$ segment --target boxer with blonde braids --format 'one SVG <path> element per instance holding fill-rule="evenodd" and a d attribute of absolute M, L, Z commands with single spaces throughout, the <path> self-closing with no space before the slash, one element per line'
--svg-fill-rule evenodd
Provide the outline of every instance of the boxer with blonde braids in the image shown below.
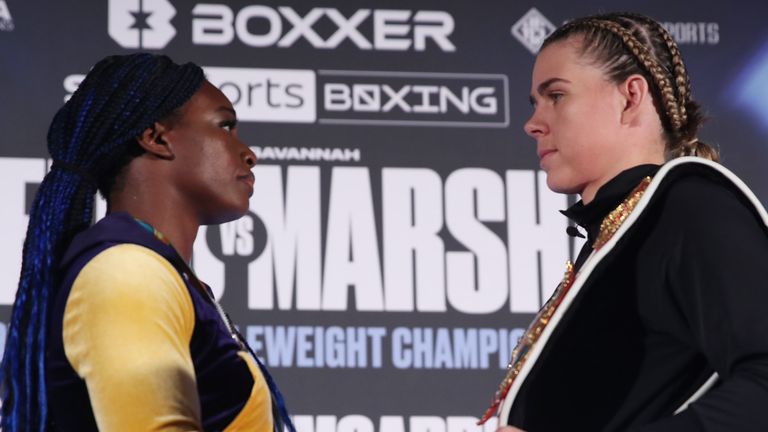
<path fill-rule="evenodd" d="M 568 263 L 564 278 L 513 351 L 508 370 L 481 422 L 497 414 L 501 431 L 555 432 L 570 431 L 768 431 L 768 290 L 764 268 L 768 258 L 768 213 L 745 184 L 718 162 L 718 151 L 697 138 L 704 116 L 692 96 L 690 79 L 677 45 L 661 24 L 643 15 L 614 13 L 576 19 L 557 29 L 545 42 L 533 67 L 531 97 L 534 112 L 523 128 L 536 142 L 541 167 L 547 174 L 547 184 L 554 192 L 580 194 L 581 200 L 563 212 L 585 232 L 587 241 L 573 264 Z"/>

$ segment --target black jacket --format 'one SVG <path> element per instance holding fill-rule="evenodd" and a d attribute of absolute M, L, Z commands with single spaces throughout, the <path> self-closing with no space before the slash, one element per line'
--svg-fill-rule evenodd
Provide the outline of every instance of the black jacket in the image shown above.
<path fill-rule="evenodd" d="M 565 431 L 768 431 L 768 227 L 743 192 L 714 168 L 695 163 L 686 163 L 673 168 L 665 177 L 639 218 L 618 241 L 614 249 L 595 267 L 554 332 L 518 392 L 509 417 L 510 423 L 530 432 Z M 627 170 L 602 187 L 589 205 L 578 203 L 563 212 L 588 231 L 588 240 L 576 262 L 577 269 L 585 263 L 603 220 L 645 176 L 653 175 L 660 167 L 647 164 Z M 715 371 L 721 378 L 716 386 L 679 415 L 672 415 Z"/>

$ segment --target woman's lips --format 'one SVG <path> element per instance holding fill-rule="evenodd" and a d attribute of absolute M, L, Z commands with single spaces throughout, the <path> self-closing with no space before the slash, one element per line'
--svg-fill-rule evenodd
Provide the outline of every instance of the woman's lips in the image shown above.
<path fill-rule="evenodd" d="M 248 173 L 248 174 L 240 176 L 238 176 L 238 179 L 243 181 L 247 184 L 252 188 L 253 188 L 255 181 L 255 177 L 253 173 Z"/>
<path fill-rule="evenodd" d="M 537 151 L 540 161 L 540 166 L 548 156 L 553 154 L 557 151 L 554 149 L 543 149 L 545 150 L 541 150 Z"/>
<path fill-rule="evenodd" d="M 542 159 L 548 155 L 553 153 L 557 150 L 551 149 L 545 149 L 537 151 L 537 153 L 539 158 Z"/>

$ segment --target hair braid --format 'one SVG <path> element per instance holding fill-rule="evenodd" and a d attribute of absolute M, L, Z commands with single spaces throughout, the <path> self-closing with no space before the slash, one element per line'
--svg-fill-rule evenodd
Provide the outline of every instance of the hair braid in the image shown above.
<path fill-rule="evenodd" d="M 597 65 L 604 68 L 607 76 L 615 82 L 620 82 L 633 74 L 641 74 L 648 80 L 657 103 L 667 143 L 667 157 L 671 159 L 680 156 L 694 155 L 717 161 L 719 157 L 718 151 L 697 139 L 698 130 L 704 121 L 700 106 L 692 98 L 691 83 L 678 46 L 667 30 L 658 22 L 644 15 L 629 13 L 614 13 L 581 18 L 570 22 L 559 28 L 545 40 L 543 47 L 574 35 L 583 35 L 581 53 L 589 53 Z"/>
<path fill-rule="evenodd" d="M 679 105 L 675 91 L 663 68 L 650 51 L 647 46 L 642 43 L 626 29 L 619 24 L 612 21 L 595 19 L 586 21 L 585 25 L 608 31 L 619 37 L 639 63 L 648 73 L 662 96 L 662 103 L 668 120 L 673 131 L 679 130 L 684 122 L 683 115 L 681 115 Z"/>
<path fill-rule="evenodd" d="M 691 92 L 690 79 L 683 61 L 681 53 L 677 44 L 664 26 L 660 23 L 645 16 L 637 14 L 626 14 L 630 17 L 643 22 L 652 28 L 663 40 L 669 54 L 672 67 L 673 76 L 675 81 L 675 86 L 678 96 L 680 110 L 685 121 L 687 121 L 686 110 L 686 105 L 691 99 Z"/>
<path fill-rule="evenodd" d="M 170 114 L 186 102 L 204 81 L 202 70 L 194 64 L 176 65 L 168 57 L 143 54 L 108 57 L 96 64 L 70 99 L 55 115 L 48 132 L 48 149 L 54 161 L 53 167 L 43 180 L 33 202 L 23 250 L 22 268 L 0 372 L 3 400 L 1 426 L 4 431 L 43 430 L 48 429 L 45 369 L 47 315 L 60 282 L 57 268 L 62 255 L 74 235 L 90 225 L 93 215 L 93 198 L 97 188 L 107 197 L 117 175 L 136 153 L 135 137 L 152 124 Z"/>

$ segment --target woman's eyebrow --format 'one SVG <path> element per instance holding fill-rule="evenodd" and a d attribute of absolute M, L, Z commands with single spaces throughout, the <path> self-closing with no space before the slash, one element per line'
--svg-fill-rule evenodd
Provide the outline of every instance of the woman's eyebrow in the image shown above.
<path fill-rule="evenodd" d="M 550 86 L 558 82 L 571 83 L 567 80 L 562 78 L 554 77 L 549 79 L 548 79 L 541 83 L 537 87 L 537 91 L 536 91 L 539 95 L 543 95 Z M 529 97 L 529 101 L 533 106 L 535 103 L 535 98 L 532 93 Z"/>
<path fill-rule="evenodd" d="M 233 109 L 226 106 L 221 106 L 215 111 L 224 111 L 232 114 L 232 115 L 236 117 L 236 111 Z"/>

